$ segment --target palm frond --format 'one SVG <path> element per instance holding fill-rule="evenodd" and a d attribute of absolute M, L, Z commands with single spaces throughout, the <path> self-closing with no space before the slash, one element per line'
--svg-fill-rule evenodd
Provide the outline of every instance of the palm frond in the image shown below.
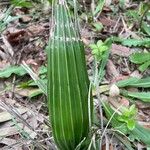
<path fill-rule="evenodd" d="M 89 128 L 88 98 L 89 88 L 89 81 L 87 73 L 83 43 L 80 38 L 77 26 L 72 21 L 70 13 L 66 3 L 64 0 L 58 1 L 53 4 L 53 25 L 54 27 L 52 31 L 51 38 L 49 43 L 48 56 L 48 97 L 50 118 L 52 126 L 53 134 L 56 143 L 60 150 L 71 150 L 75 149 L 78 144 L 85 138 L 88 136 Z"/>

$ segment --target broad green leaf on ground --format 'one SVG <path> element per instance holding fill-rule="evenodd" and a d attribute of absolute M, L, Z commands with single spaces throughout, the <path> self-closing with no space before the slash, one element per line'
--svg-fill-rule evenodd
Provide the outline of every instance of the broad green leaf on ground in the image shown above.
<path fill-rule="evenodd" d="M 134 77 L 130 77 L 130 78 L 118 81 L 116 84 L 118 87 L 122 87 L 131 86 L 139 80 L 139 79 Z"/>
<path fill-rule="evenodd" d="M 150 28 L 149 24 L 148 24 L 145 22 L 143 22 L 141 27 L 144 32 L 147 33 L 150 37 Z"/>
<path fill-rule="evenodd" d="M 93 15 L 95 16 L 97 13 L 101 13 L 102 10 L 105 3 L 105 0 L 99 0 L 98 5 L 97 5 Z"/>
<path fill-rule="evenodd" d="M 121 90 L 121 94 L 124 96 L 130 97 L 133 98 L 144 101 L 145 102 L 150 102 L 150 92 L 129 92 L 125 90 Z"/>
<path fill-rule="evenodd" d="M 134 149 L 133 149 L 131 144 L 129 140 L 125 137 L 123 137 L 119 134 L 118 133 L 114 133 L 115 137 L 121 141 L 127 148 L 127 150 L 136 150 Z"/>
<path fill-rule="evenodd" d="M 95 31 L 99 31 L 100 32 L 103 28 L 103 27 L 102 23 L 98 22 L 96 22 L 92 24 L 95 28 Z"/>
<path fill-rule="evenodd" d="M 150 47 L 150 39 L 148 38 L 144 38 L 142 39 L 126 39 L 122 41 L 122 43 L 123 45 L 131 47 L 133 46 L 137 47 L 135 46 L 149 47 Z"/>
<path fill-rule="evenodd" d="M 16 93 L 24 97 L 27 97 L 32 98 L 41 94 L 44 94 L 41 90 L 40 88 L 34 88 L 28 87 L 30 88 L 17 88 L 15 89 L 15 93 Z"/>
<path fill-rule="evenodd" d="M 139 66 L 139 70 L 142 72 L 144 72 L 147 68 L 148 70 L 148 68 L 150 65 L 150 61 L 148 61 L 143 64 Z"/>
<path fill-rule="evenodd" d="M 32 98 L 39 95 L 44 94 L 42 90 L 41 92 L 41 89 L 38 89 L 34 91 L 27 97 Z"/>
<path fill-rule="evenodd" d="M 0 78 L 7 78 L 11 76 L 13 74 L 15 74 L 19 76 L 22 76 L 28 73 L 27 72 L 22 66 L 11 66 L 7 67 L 5 69 L 1 70 L 0 71 Z"/>
<path fill-rule="evenodd" d="M 130 78 L 123 80 L 117 82 L 116 85 L 119 87 L 127 87 L 128 86 L 137 87 L 150 88 L 150 77 L 145 78 L 141 79 L 133 77 L 130 77 Z"/>
<path fill-rule="evenodd" d="M 135 46 L 133 47 L 145 47 L 149 48 L 150 46 L 150 38 L 135 39 L 126 39 L 115 37 L 114 37 L 111 39 L 115 42 L 120 43 L 125 46 L 131 47 Z"/>
<path fill-rule="evenodd" d="M 40 75 L 43 74 L 47 74 L 47 67 L 43 66 L 42 65 L 39 69 L 39 73 Z"/>
<path fill-rule="evenodd" d="M 146 53 L 135 53 L 130 56 L 130 61 L 136 64 L 141 64 L 147 62 L 145 61 L 150 61 L 150 52 Z"/>
<path fill-rule="evenodd" d="M 134 136 L 134 138 L 140 141 L 141 141 L 147 145 L 150 146 L 150 129 L 145 128 L 137 123 L 136 123 L 135 127 L 131 132 L 132 136 Z"/>
<path fill-rule="evenodd" d="M 135 53 L 130 56 L 130 61 L 136 64 L 142 64 L 139 66 L 139 70 L 142 72 L 146 70 L 150 65 L 150 52 L 146 53 Z"/>
<path fill-rule="evenodd" d="M 133 128 L 134 129 L 127 132 L 126 131 L 126 135 L 128 133 L 130 137 L 131 135 L 133 138 L 138 140 L 141 141 L 148 146 L 150 146 L 150 129 L 144 128 L 144 127 L 140 125 L 136 122 L 135 125 L 135 127 Z M 118 129 L 121 133 L 124 129 L 124 126 L 123 128 L 119 128 L 117 127 L 120 123 L 117 119 L 118 115 L 119 114 L 117 114 L 113 116 L 114 112 L 115 112 L 110 106 L 108 103 L 103 103 L 105 113 L 106 113 L 108 121 L 110 118 L 111 120 L 111 126 L 112 124 L 113 128 Z M 112 116 L 112 120 L 111 118 Z"/>
<path fill-rule="evenodd" d="M 32 80 L 30 80 L 28 84 L 28 86 L 38 86 L 37 83 L 36 83 Z M 47 79 L 42 79 L 40 78 L 45 85 L 47 85 Z"/>

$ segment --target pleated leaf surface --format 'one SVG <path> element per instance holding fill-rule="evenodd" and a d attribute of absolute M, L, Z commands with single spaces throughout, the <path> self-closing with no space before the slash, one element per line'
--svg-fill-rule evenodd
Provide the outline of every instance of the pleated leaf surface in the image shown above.
<path fill-rule="evenodd" d="M 89 82 L 86 67 L 84 48 L 83 44 L 80 39 L 77 27 L 73 23 L 71 19 L 70 13 L 65 2 L 60 4 L 56 4 L 54 8 L 54 20 L 53 18 L 54 25 L 54 29 L 52 33 L 52 36 L 49 43 L 48 56 L 48 98 L 49 112 L 52 128 L 54 138 L 57 145 L 59 149 L 64 150 L 74 150 L 77 145 L 85 138 L 87 137 L 89 129 L 88 100 L 89 86 Z"/>

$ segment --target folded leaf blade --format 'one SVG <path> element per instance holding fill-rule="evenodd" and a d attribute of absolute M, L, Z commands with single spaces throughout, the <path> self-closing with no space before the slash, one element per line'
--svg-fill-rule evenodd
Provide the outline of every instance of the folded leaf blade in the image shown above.
<path fill-rule="evenodd" d="M 51 40 L 50 40 L 48 52 L 48 96 L 50 117 L 52 126 L 53 134 L 55 140 L 59 149 L 64 150 L 71 150 L 75 148 L 88 134 L 89 128 L 88 103 L 89 82 L 86 67 L 84 52 L 84 48 L 83 44 L 80 40 L 77 32 L 76 34 L 77 29 L 72 22 L 69 11 L 65 3 L 63 4 L 55 4 L 55 11 L 54 15 L 55 19 L 55 25 Z"/>
<path fill-rule="evenodd" d="M 130 61 L 136 64 L 141 64 L 147 62 L 145 61 L 150 61 L 150 53 L 135 53 L 130 56 Z"/>

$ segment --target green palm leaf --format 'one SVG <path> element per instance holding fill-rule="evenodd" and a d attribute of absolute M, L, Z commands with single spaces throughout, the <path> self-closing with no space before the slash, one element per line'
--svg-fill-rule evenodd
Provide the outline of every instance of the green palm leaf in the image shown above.
<path fill-rule="evenodd" d="M 53 134 L 56 143 L 59 149 L 64 150 L 71 150 L 75 149 L 78 144 L 85 138 L 88 136 L 89 129 L 88 100 L 89 82 L 86 67 L 83 43 L 80 41 L 80 37 L 78 35 L 78 30 L 76 26 L 72 23 L 69 11 L 65 3 L 55 4 L 54 15 L 54 21 L 55 25 L 49 45 L 48 54 L 48 97 L 50 118 L 52 126 Z"/>

